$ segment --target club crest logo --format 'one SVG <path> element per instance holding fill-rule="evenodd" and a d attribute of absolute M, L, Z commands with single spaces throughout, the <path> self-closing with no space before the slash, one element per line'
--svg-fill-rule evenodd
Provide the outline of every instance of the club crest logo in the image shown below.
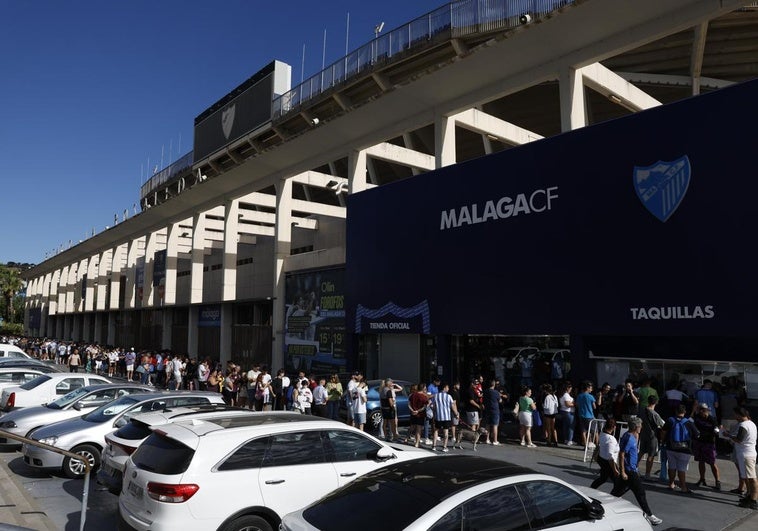
<path fill-rule="evenodd" d="M 223 111 L 221 117 L 222 129 L 226 140 L 229 140 L 233 125 L 234 121 L 236 108 L 236 104 L 232 105 Z"/>
<path fill-rule="evenodd" d="M 691 168 L 689 158 L 685 155 L 673 161 L 667 162 L 659 161 L 650 166 L 642 167 L 635 166 L 634 170 L 633 179 L 635 190 L 640 200 L 647 210 L 662 222 L 666 222 L 680 205 L 687 191 L 691 176 Z"/>

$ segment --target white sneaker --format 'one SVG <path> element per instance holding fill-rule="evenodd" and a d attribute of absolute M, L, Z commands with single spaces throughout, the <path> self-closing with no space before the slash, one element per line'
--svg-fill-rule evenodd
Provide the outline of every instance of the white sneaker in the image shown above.
<path fill-rule="evenodd" d="M 526 443 L 523 441 L 521 441 L 520 444 L 522 446 L 526 446 Z"/>
<path fill-rule="evenodd" d="M 492 445 L 496 446 L 502 444 L 498 442 L 500 441 L 495 441 L 491 443 Z"/>
<path fill-rule="evenodd" d="M 532 443 L 531 443 L 527 445 L 527 447 L 531 448 L 535 448 L 538 446 Z"/>
<path fill-rule="evenodd" d="M 588 442 L 587 444 L 587 448 L 595 448 L 596 445 L 592 442 Z"/>
<path fill-rule="evenodd" d="M 488 443 L 486 444 L 492 445 L 493 443 L 493 441 L 489 440 L 485 441 Z"/>
<path fill-rule="evenodd" d="M 568 446 L 573 446 L 577 444 L 577 443 L 572 440 L 573 441 L 567 441 L 566 444 Z"/>
<path fill-rule="evenodd" d="M 659 518 L 652 514 L 650 515 L 646 515 L 646 518 L 651 525 L 658 525 L 662 523 L 662 519 Z"/>
<path fill-rule="evenodd" d="M 432 445 L 432 441 L 430 439 L 426 439 L 424 442 L 425 445 Z"/>

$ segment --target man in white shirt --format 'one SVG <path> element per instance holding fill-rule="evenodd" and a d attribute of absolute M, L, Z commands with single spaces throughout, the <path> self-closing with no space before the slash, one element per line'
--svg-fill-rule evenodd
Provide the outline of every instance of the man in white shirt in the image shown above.
<path fill-rule="evenodd" d="M 756 471 L 756 443 L 758 439 L 758 430 L 755 423 L 751 419 L 748 410 L 741 407 L 734 408 L 735 417 L 739 424 L 736 433 L 725 432 L 724 435 L 734 443 L 735 460 L 738 468 L 740 478 L 745 480 L 747 492 L 738 505 L 758 511 L 758 481 Z"/>
<path fill-rule="evenodd" d="M 366 418 L 367 387 L 365 382 L 359 381 L 350 392 L 351 402 L 351 406 L 350 410 L 353 418 L 353 425 L 363 431 L 365 426 Z"/>

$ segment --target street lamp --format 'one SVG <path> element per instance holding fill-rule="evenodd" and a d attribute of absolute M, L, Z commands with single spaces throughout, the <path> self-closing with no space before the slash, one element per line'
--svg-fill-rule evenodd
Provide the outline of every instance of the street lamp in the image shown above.
<path fill-rule="evenodd" d="M 375 26 L 375 39 L 373 44 L 374 48 L 374 59 L 373 57 L 374 62 L 376 62 L 378 54 L 378 39 L 379 33 L 383 30 L 384 24 L 384 22 L 380 22 L 379 24 Z"/>

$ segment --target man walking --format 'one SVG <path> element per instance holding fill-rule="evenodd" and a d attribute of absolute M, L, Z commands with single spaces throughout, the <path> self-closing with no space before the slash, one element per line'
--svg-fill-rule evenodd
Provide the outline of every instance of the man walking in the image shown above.
<path fill-rule="evenodd" d="M 740 478 L 745 480 L 747 490 L 744 498 L 739 502 L 739 506 L 758 511 L 758 481 L 756 471 L 756 443 L 758 439 L 758 431 L 755 423 L 751 420 L 749 412 L 744 408 L 738 407 L 734 409 L 735 417 L 739 424 L 735 434 L 727 432 L 725 434 L 734 444 L 735 458 Z"/>
<path fill-rule="evenodd" d="M 674 490 L 677 477 L 682 494 L 692 494 L 686 483 L 686 473 L 691 456 L 691 440 L 698 435 L 691 419 L 685 417 L 687 409 L 684 405 L 680 405 L 677 410 L 677 415 L 668 419 L 663 429 L 662 438 L 667 445 L 669 489 Z"/>
<path fill-rule="evenodd" d="M 438 393 L 432 397 L 432 405 L 434 413 L 435 426 L 432 438 L 433 442 L 432 450 L 437 452 L 437 431 L 439 428 L 442 432 L 442 452 L 448 452 L 449 429 L 452 425 L 452 420 L 454 416 L 458 418 L 459 414 L 455 403 L 449 393 L 449 387 L 447 383 L 441 383 L 438 388 Z"/>

